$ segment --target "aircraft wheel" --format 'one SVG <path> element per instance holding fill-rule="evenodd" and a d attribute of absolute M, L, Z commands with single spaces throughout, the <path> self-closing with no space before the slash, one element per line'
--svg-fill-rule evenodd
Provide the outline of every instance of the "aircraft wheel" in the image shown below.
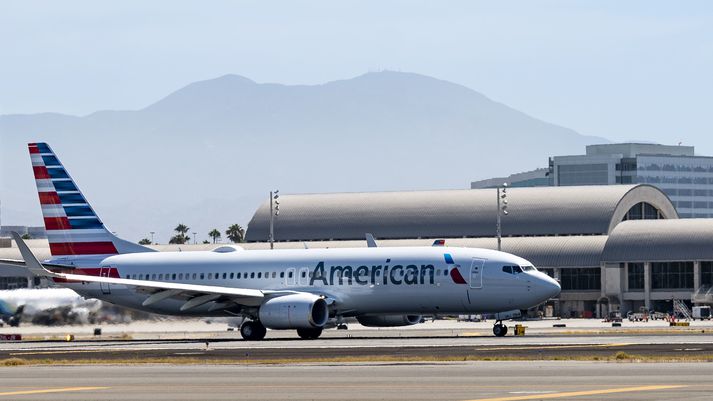
<path fill-rule="evenodd" d="M 303 328 L 299 328 L 301 329 L 297 329 L 297 333 L 302 339 L 309 340 L 317 339 L 321 334 L 322 332 L 322 328 L 313 328 L 309 329 Z"/>
<path fill-rule="evenodd" d="M 506 326 L 501 323 L 497 323 L 493 328 L 493 332 L 496 337 L 502 337 L 506 335 L 508 330 Z"/>
<path fill-rule="evenodd" d="M 251 341 L 258 341 L 264 339 L 266 332 L 266 328 L 258 321 L 246 321 L 241 325 L 240 330 L 241 335 L 244 340 Z"/>

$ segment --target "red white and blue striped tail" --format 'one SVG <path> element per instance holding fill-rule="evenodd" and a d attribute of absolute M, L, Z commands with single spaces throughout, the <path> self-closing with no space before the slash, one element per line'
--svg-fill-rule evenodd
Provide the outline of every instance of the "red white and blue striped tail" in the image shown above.
<path fill-rule="evenodd" d="M 107 255 L 153 251 L 149 248 L 120 239 L 111 233 L 104 225 L 51 149 L 46 143 L 29 143 L 28 146 L 43 215 L 45 227 L 52 256 L 86 255 Z"/>

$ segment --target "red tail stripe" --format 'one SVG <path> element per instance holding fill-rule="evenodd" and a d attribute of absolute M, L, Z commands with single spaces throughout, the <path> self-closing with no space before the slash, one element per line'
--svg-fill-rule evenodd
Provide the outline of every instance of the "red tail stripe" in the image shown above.
<path fill-rule="evenodd" d="M 33 144 L 29 144 L 29 153 L 32 154 L 40 153 L 38 148 L 37 146 Z"/>
<path fill-rule="evenodd" d="M 51 178 L 49 175 L 47 168 L 44 166 L 33 166 L 33 170 L 35 178 L 36 179 L 47 179 Z"/>
<path fill-rule="evenodd" d="M 39 196 L 40 202 L 42 205 L 51 204 L 60 204 L 61 202 L 57 193 L 55 192 L 38 192 Z"/>
<path fill-rule="evenodd" d="M 44 217 L 45 230 L 66 230 L 71 229 L 70 223 L 67 217 Z"/>
<path fill-rule="evenodd" d="M 116 254 L 118 253 L 113 243 L 108 241 L 106 242 L 83 242 L 61 243 L 50 243 L 50 251 L 53 256 L 62 255 L 83 255 L 106 254 Z"/>

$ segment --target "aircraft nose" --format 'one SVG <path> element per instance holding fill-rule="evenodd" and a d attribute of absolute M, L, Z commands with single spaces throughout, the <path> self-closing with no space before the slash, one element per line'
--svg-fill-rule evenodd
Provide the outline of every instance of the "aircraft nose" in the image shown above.
<path fill-rule="evenodd" d="M 557 281 L 550 277 L 545 274 L 541 281 L 541 285 L 543 289 L 543 293 L 547 299 L 555 297 L 560 294 L 561 290 L 561 286 Z"/>

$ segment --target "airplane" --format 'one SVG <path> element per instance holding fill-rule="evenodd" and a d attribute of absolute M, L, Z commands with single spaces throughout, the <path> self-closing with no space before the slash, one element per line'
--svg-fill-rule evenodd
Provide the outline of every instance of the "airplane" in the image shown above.
<path fill-rule="evenodd" d="M 85 299 L 74 291 L 66 288 L 23 288 L 8 290 L 0 290 L 0 323 L 5 323 L 12 327 L 18 327 L 23 319 L 34 321 L 37 317 L 46 314 L 51 314 L 59 310 L 69 312 L 71 316 L 80 321 L 84 321 L 89 312 L 98 310 L 101 306 L 101 301 L 94 299 Z"/>
<path fill-rule="evenodd" d="M 367 248 L 344 248 L 272 250 L 245 250 L 238 246 L 222 246 L 210 251 L 182 252 L 160 252 L 119 238 L 106 228 L 55 154 L 45 142 L 28 144 L 52 257 L 44 262 L 39 262 L 18 234 L 12 233 L 24 261 L 2 261 L 25 266 L 33 275 L 45 277 L 82 295 L 133 309 L 160 314 L 187 316 L 236 316 L 246 318 L 239 329 L 244 340 L 263 340 L 268 330 L 296 330 L 299 338 L 317 339 L 330 321 L 354 317 L 364 326 L 403 326 L 420 323 L 423 315 L 490 313 L 531 308 L 559 294 L 561 285 L 524 259 L 504 252 L 484 249 L 448 247 L 438 241 L 433 246 L 411 247 L 378 247 L 371 236 Z M 492 330 L 495 336 L 506 336 L 507 326 L 497 319 Z"/>

